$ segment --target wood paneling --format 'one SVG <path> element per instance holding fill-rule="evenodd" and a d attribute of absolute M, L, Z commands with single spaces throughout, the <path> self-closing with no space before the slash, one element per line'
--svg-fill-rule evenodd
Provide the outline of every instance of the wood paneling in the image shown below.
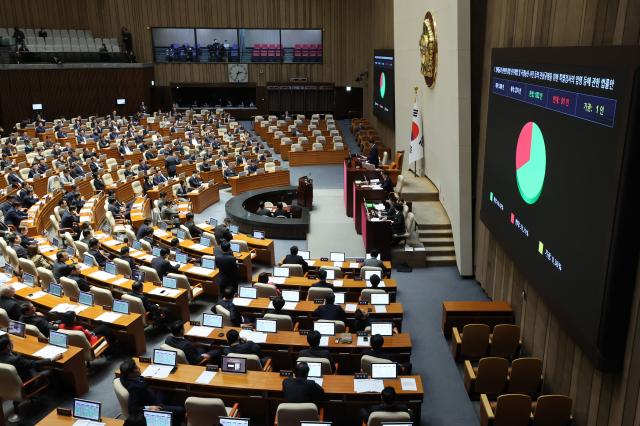
<path fill-rule="evenodd" d="M 640 363 L 637 355 L 640 350 L 640 291 L 636 291 L 626 345 L 627 349 L 623 369 L 615 373 L 603 373 L 597 370 L 563 329 L 543 301 L 518 270 L 509 256 L 497 242 L 479 219 L 479 203 L 476 203 L 475 236 L 475 273 L 477 279 L 491 298 L 509 300 L 514 308 L 517 322 L 522 326 L 525 352 L 544 358 L 545 387 L 547 391 L 567 394 L 573 398 L 575 424 L 584 426 L 617 425 L 640 425 Z M 473 70 L 483 76 L 478 113 L 480 118 L 476 196 L 480 200 L 484 159 L 490 71 L 491 47 L 507 47 L 638 44 L 640 40 L 640 0 L 488 0 L 483 60 Z M 575 303 L 579 303 L 580 295 L 576 295 Z M 640 284 L 640 274 L 635 283 Z"/>

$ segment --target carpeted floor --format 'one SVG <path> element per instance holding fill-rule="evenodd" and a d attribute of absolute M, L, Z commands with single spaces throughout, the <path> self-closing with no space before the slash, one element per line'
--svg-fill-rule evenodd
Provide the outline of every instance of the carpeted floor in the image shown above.
<path fill-rule="evenodd" d="M 475 281 L 460 278 L 456 268 L 452 267 L 414 269 L 410 274 L 393 271 L 393 276 L 398 282 L 398 299 L 403 305 L 405 313 L 404 330 L 411 334 L 413 346 L 412 357 L 414 373 L 421 375 L 425 389 L 421 424 L 435 426 L 473 426 L 479 424 L 477 405 L 471 403 L 464 389 L 459 366 L 454 363 L 441 330 L 441 303 L 445 300 L 483 300 L 487 298 Z M 314 181 L 317 208 L 312 213 L 312 232 L 307 241 L 275 240 L 276 259 L 280 259 L 294 243 L 302 249 L 308 248 L 316 255 L 326 255 L 330 250 L 346 252 L 347 256 L 363 256 L 362 240 L 355 232 L 351 219 L 345 218 L 342 197 L 342 171 L 340 166 L 320 166 L 291 169 L 292 181 L 304 174 L 311 174 Z M 114 417 L 121 413 L 112 386 L 115 370 L 123 358 L 96 361 L 94 371 L 90 378 L 91 389 L 83 398 L 102 402 L 103 416 Z M 47 396 L 24 406 L 25 424 L 34 424 L 57 406 L 70 407 L 73 398 L 69 390 L 55 384 Z M 216 218 L 220 220 L 224 218 L 224 204 L 231 196 L 228 190 L 222 190 L 220 202 L 198 215 L 197 219 Z M 191 318 L 196 319 L 213 304 L 213 300 L 201 300 L 191 307 Z M 160 344 L 167 335 L 147 335 L 147 355 Z M 348 122 L 340 122 L 346 140 L 350 147 L 355 143 L 348 130 Z M 6 402 L 2 405 L 6 413 L 11 411 L 11 404 Z M 255 268 L 255 272 L 266 268 Z"/>

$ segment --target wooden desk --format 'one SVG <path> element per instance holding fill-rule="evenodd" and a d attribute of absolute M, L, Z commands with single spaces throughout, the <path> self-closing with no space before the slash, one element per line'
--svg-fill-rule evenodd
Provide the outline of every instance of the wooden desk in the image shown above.
<path fill-rule="evenodd" d="M 193 213 L 200 213 L 207 208 L 220 200 L 219 191 L 220 184 L 211 185 L 207 184 L 203 184 L 199 190 L 194 190 L 189 192 L 188 195 L 190 201 L 193 207 Z"/>
<path fill-rule="evenodd" d="M 372 217 L 364 202 L 360 206 L 362 219 L 361 228 L 361 232 L 365 247 L 365 251 L 369 253 L 372 249 L 378 249 L 380 252 L 381 258 L 386 260 L 391 258 L 391 248 L 393 235 L 392 226 L 391 228 L 392 222 L 388 220 L 376 220 L 380 218 L 372 218 Z"/>
<path fill-rule="evenodd" d="M 229 178 L 228 181 L 232 189 L 232 195 L 237 195 L 244 192 L 257 189 L 284 186 L 290 186 L 290 177 L 289 170 L 280 170 L 269 173 L 257 174 L 239 177 L 237 176 Z"/>
<path fill-rule="evenodd" d="M 274 239 L 262 239 L 254 238 L 248 235 L 239 233 L 233 235 L 233 239 L 244 241 L 246 242 L 249 248 L 255 250 L 256 257 L 253 260 L 260 263 L 264 263 L 270 266 L 275 265 L 275 258 Z M 214 228 L 207 223 L 201 223 L 196 225 L 200 229 L 205 232 L 214 233 Z"/>
<path fill-rule="evenodd" d="M 340 267 L 344 274 L 354 276 L 360 274 L 360 270 L 363 266 L 362 259 L 357 259 L 353 261 L 348 261 L 342 262 L 342 265 Z M 318 258 L 307 260 L 307 263 L 311 271 L 319 270 L 322 266 L 328 266 L 332 267 L 335 266 L 334 261 L 323 261 Z M 384 269 L 384 277 L 391 277 L 392 267 L 391 262 L 387 260 L 383 261 Z M 284 258 L 283 257 L 279 264 L 283 264 Z"/>
<path fill-rule="evenodd" d="M 324 150 L 322 151 L 293 151 L 289 152 L 289 167 L 298 166 L 331 164 L 343 164 L 344 158 L 349 156 L 349 150 Z"/>
<path fill-rule="evenodd" d="M 50 228 L 51 224 L 50 216 L 54 214 L 54 210 L 64 195 L 62 191 L 58 191 L 54 196 L 47 195 L 41 199 L 28 210 L 28 218 L 23 220 L 21 223 L 21 227 L 26 227 L 26 235 L 32 237 L 41 234 L 46 230 Z"/>
<path fill-rule="evenodd" d="M 506 323 L 511 324 L 514 322 L 514 315 L 510 304 L 504 301 L 443 301 L 442 324 L 443 332 L 446 337 L 450 337 L 452 327 L 457 327 L 461 330 L 464 325 L 475 323 L 486 324 L 492 327 L 498 324 L 502 324 Z"/>
<path fill-rule="evenodd" d="M 380 177 L 379 171 L 373 170 L 368 170 L 361 168 L 351 167 L 351 159 L 345 159 L 343 166 L 343 185 L 344 197 L 346 212 L 348 217 L 353 217 L 354 213 L 353 208 L 353 183 L 357 180 L 361 180 L 365 177 L 368 179 L 375 179 Z"/>
<path fill-rule="evenodd" d="M 72 426 L 77 419 L 73 417 L 69 416 L 61 416 L 56 413 L 56 410 L 54 410 L 36 425 L 41 426 Z M 105 424 L 107 426 L 121 426 L 124 424 L 124 420 L 101 417 L 100 422 Z"/>
<path fill-rule="evenodd" d="M 142 184 L 142 177 L 134 177 L 129 180 L 125 181 L 120 181 L 116 182 L 112 185 L 106 187 L 106 191 L 113 190 L 118 201 L 124 202 L 128 202 L 135 197 L 135 194 L 132 187 L 133 182 L 137 181 Z"/>
<path fill-rule="evenodd" d="M 360 207 L 363 202 L 380 202 L 384 201 L 387 195 L 386 191 L 382 188 L 376 189 L 371 185 L 359 184 L 357 181 L 353 183 L 353 203 L 354 221 L 356 232 L 361 235 L 362 231 L 362 224 L 366 217 L 366 210 L 364 210 Z"/>
<path fill-rule="evenodd" d="M 69 346 L 60 360 L 55 361 L 54 366 L 55 369 L 61 371 L 65 378 L 73 387 L 75 396 L 80 396 L 86 393 L 89 389 L 87 370 L 82 349 L 74 346 Z M 36 337 L 27 335 L 23 338 L 10 335 L 14 352 L 30 358 L 36 358 L 33 354 L 48 345 L 46 343 L 40 343 Z"/>
<path fill-rule="evenodd" d="M 180 364 L 176 371 L 164 379 L 147 378 L 147 381 L 155 388 L 171 391 L 179 390 L 186 394 L 221 398 L 226 401 L 240 402 L 243 416 L 261 420 L 271 425 L 278 404 L 282 401 L 282 381 L 285 379 L 275 372 L 249 371 L 245 374 L 233 374 L 218 372 L 208 384 L 197 384 L 196 380 L 205 369 L 205 367 Z M 359 394 L 354 392 L 353 375 L 329 375 L 324 377 L 323 388 L 328 400 L 319 404 L 325 408 L 325 418 L 334 420 L 334 424 L 359 424 L 360 408 L 380 403 L 380 394 Z M 417 418 L 415 423 L 419 424 L 420 410 L 424 394 L 423 384 L 420 376 L 405 376 L 415 378 L 417 391 L 403 391 L 399 379 L 384 380 L 384 386 L 391 386 L 395 388 L 398 402 L 407 404 L 414 412 Z M 149 365 L 136 360 L 142 371 Z"/>

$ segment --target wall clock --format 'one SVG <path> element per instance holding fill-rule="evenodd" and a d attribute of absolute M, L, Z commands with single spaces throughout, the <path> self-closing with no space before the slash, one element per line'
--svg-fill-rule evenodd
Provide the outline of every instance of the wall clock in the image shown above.
<path fill-rule="evenodd" d="M 229 82 L 236 83 L 244 83 L 248 82 L 248 64 L 228 64 L 228 74 Z"/>

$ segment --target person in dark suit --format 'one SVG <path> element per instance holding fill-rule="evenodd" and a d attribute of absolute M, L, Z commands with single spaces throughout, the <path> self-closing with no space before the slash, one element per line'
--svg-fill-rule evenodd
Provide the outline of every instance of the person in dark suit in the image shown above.
<path fill-rule="evenodd" d="M 409 413 L 412 418 L 412 414 L 408 407 L 403 404 L 396 403 L 396 393 L 394 388 L 390 386 L 383 388 L 381 394 L 382 404 L 379 404 L 372 407 L 371 408 L 364 419 L 365 422 L 368 422 L 369 416 L 374 412 L 405 412 Z"/>
<path fill-rule="evenodd" d="M 217 225 L 214 229 L 214 235 L 218 244 L 221 244 L 222 240 L 231 241 L 233 238 L 233 234 L 229 231 L 229 226 L 231 223 L 231 219 L 225 218 L 223 222 Z"/>
<path fill-rule="evenodd" d="M 36 359 L 27 358 L 13 352 L 13 345 L 8 334 L 0 335 L 0 363 L 12 365 L 14 366 L 23 383 L 38 375 L 38 370 L 44 367 L 49 367 L 56 361 L 62 358 L 62 354 L 58 354 L 50 358 Z"/>
<path fill-rule="evenodd" d="M 99 248 L 99 242 L 96 238 L 92 238 L 89 242 L 89 249 L 88 253 L 92 255 L 98 263 L 100 267 L 105 267 L 106 262 L 110 260 Z"/>
<path fill-rule="evenodd" d="M 367 158 L 367 162 L 374 165 L 377 168 L 379 165 L 379 158 L 377 145 L 375 142 L 370 148 L 369 154 L 368 154 Z"/>
<path fill-rule="evenodd" d="M 120 366 L 120 382 L 129 393 L 128 404 L 129 415 L 135 417 L 142 416 L 144 408 L 155 411 L 169 411 L 173 413 L 172 419 L 174 426 L 182 424 L 185 412 L 185 408 L 182 406 L 165 405 L 160 397 L 149 385 L 141 375 L 141 371 L 133 359 L 127 358 Z"/>
<path fill-rule="evenodd" d="M 105 183 L 97 173 L 93 173 L 93 184 L 96 191 L 104 191 L 106 187 Z"/>
<path fill-rule="evenodd" d="M 13 198 L 11 206 L 5 214 L 4 221 L 6 225 L 11 225 L 18 229 L 22 220 L 26 219 L 29 215 L 24 211 L 20 210 L 21 203 L 17 198 Z"/>
<path fill-rule="evenodd" d="M 150 301 L 143 291 L 143 282 L 137 281 L 132 284 L 132 289 L 129 295 L 139 298 L 142 302 L 146 312 L 148 313 L 149 319 L 153 321 L 156 328 L 162 329 L 169 320 L 169 315 L 157 304 Z"/>
<path fill-rule="evenodd" d="M 273 217 L 288 217 L 288 215 L 284 208 L 283 204 L 280 202 L 278 202 L 276 206 L 276 210 L 273 213 Z"/>
<path fill-rule="evenodd" d="M 194 217 L 193 213 L 189 212 L 186 215 L 186 221 L 183 225 L 188 229 L 190 234 L 192 238 L 198 238 L 202 235 L 202 231 L 195 225 L 194 221 Z"/>
<path fill-rule="evenodd" d="M 324 389 L 314 381 L 307 379 L 309 371 L 309 365 L 305 362 L 299 362 L 294 369 L 295 378 L 288 378 L 283 381 L 283 398 L 286 403 L 317 403 L 324 398 Z"/>
<path fill-rule="evenodd" d="M 219 285 L 221 289 L 229 287 L 235 292 L 237 288 L 239 280 L 239 270 L 234 256 L 233 255 L 229 241 L 224 240 L 220 245 L 220 249 L 222 250 L 222 254 L 215 256 L 215 264 L 219 271 Z"/>
<path fill-rule="evenodd" d="M 271 214 L 270 210 L 266 209 L 264 200 L 259 203 L 259 207 L 257 211 L 256 212 L 257 215 L 266 216 L 271 216 Z"/>
<path fill-rule="evenodd" d="M 330 361 L 332 372 L 334 368 L 334 363 L 332 359 L 331 354 L 329 350 L 320 348 L 321 334 L 315 330 L 310 330 L 307 336 L 307 341 L 310 347 L 307 349 L 300 350 L 299 357 L 325 358 Z"/>
<path fill-rule="evenodd" d="M 289 216 L 292 218 L 301 218 L 302 216 L 302 207 L 299 206 L 297 200 L 294 200 L 290 206 L 289 209 Z"/>
<path fill-rule="evenodd" d="M 302 257 L 298 255 L 298 247 L 294 245 L 290 249 L 290 254 L 286 256 L 284 260 L 283 259 L 283 264 L 298 264 L 302 266 L 304 272 L 306 273 L 308 269 L 308 265 L 306 261 Z M 326 276 L 326 271 L 325 274 Z"/>
<path fill-rule="evenodd" d="M 19 171 L 20 170 L 16 167 L 12 169 L 12 170 L 7 176 L 7 180 L 10 186 L 16 184 L 16 183 L 22 185 L 25 183 L 24 179 L 20 176 Z"/>
<path fill-rule="evenodd" d="M 171 264 L 168 259 L 170 253 L 169 249 L 163 247 L 160 251 L 160 256 L 154 258 L 151 263 L 151 267 L 156 270 L 160 279 L 161 279 L 169 273 L 179 273 L 179 267 L 176 267 Z M 217 265 L 217 259 L 216 261 L 216 267 Z"/>
<path fill-rule="evenodd" d="M 4 309 L 11 320 L 18 321 L 21 315 L 21 307 L 20 302 L 15 299 L 15 289 L 10 285 L 4 285 L 0 290 L 0 308 Z"/>
<path fill-rule="evenodd" d="M 325 269 L 321 269 L 318 271 L 318 275 L 319 281 L 311 285 L 313 286 L 310 287 L 330 288 L 334 288 L 331 284 L 326 281 L 327 273 Z"/>
<path fill-rule="evenodd" d="M 208 161 L 208 160 L 205 159 L 201 165 L 199 166 L 201 172 L 207 172 L 211 171 L 211 166 Z"/>
<path fill-rule="evenodd" d="M 392 181 L 388 173 L 384 171 L 381 172 L 382 179 L 381 183 L 380 183 L 382 187 L 386 192 L 386 193 L 390 193 L 394 191 L 395 189 Z"/>
<path fill-rule="evenodd" d="M 202 184 L 202 182 L 199 178 L 198 176 L 198 172 L 194 170 L 192 174 L 189 178 L 187 184 L 188 182 L 189 187 L 195 189 L 199 188 Z"/>
<path fill-rule="evenodd" d="M 145 219 L 142 225 L 138 229 L 136 233 L 136 239 L 141 240 L 149 235 L 153 234 L 153 228 L 151 227 L 151 223 L 152 223 L 150 219 Z"/>
<path fill-rule="evenodd" d="M 177 167 L 181 162 L 180 161 L 173 153 L 174 152 L 169 152 L 169 155 L 166 157 L 165 162 L 165 167 L 169 176 L 169 177 L 173 177 L 176 175 Z"/>
<path fill-rule="evenodd" d="M 241 339 L 238 331 L 234 329 L 230 329 L 226 334 L 227 342 L 229 346 L 224 348 L 224 354 L 227 355 L 230 353 L 249 354 L 257 355 L 259 358 L 261 355 L 261 349 L 259 345 L 254 342 Z"/>
<path fill-rule="evenodd" d="M 224 169 L 223 173 L 223 177 L 226 181 L 227 180 L 231 177 L 233 177 L 237 176 L 237 174 L 234 169 L 230 168 L 232 167 L 228 167 Z"/>
<path fill-rule="evenodd" d="M 76 229 L 79 222 L 79 217 L 72 213 L 66 205 L 60 205 L 60 212 L 61 216 L 60 227 L 65 228 Z"/>
<path fill-rule="evenodd" d="M 21 245 L 21 238 L 19 234 L 15 233 L 10 233 L 5 235 L 5 238 L 8 246 L 12 248 L 15 251 L 18 258 L 28 258 L 28 253 L 26 249 Z"/>
<path fill-rule="evenodd" d="M 184 202 L 189 201 L 188 196 L 188 194 L 189 190 L 185 184 L 184 180 L 181 179 L 179 182 L 179 187 L 177 188 L 176 195 L 177 196 L 179 200 Z"/>
<path fill-rule="evenodd" d="M 240 326 L 242 323 L 242 317 L 239 312 L 236 306 L 234 305 L 233 300 L 235 293 L 234 289 L 231 287 L 224 287 L 222 291 L 223 298 L 215 305 L 211 308 L 212 313 L 216 313 L 215 306 L 219 305 L 228 310 L 230 314 L 230 319 L 233 326 Z"/>
<path fill-rule="evenodd" d="M 167 181 L 167 178 L 165 177 L 164 176 L 160 170 L 158 169 L 153 177 L 153 183 L 154 185 L 158 185 Z"/>
<path fill-rule="evenodd" d="M 45 337 L 49 337 L 50 331 L 58 328 L 48 321 L 44 315 L 38 313 L 34 306 L 31 302 L 24 302 L 21 307 L 21 312 L 20 321 L 26 324 L 32 325 L 38 328 L 38 329 Z"/>
<path fill-rule="evenodd" d="M 128 263 L 132 271 L 137 269 L 137 265 L 135 264 L 135 260 L 129 255 L 130 251 L 129 246 L 125 246 L 120 249 L 120 254 L 119 259 L 120 259 Z"/>
<path fill-rule="evenodd" d="M 190 365 L 198 365 L 204 360 L 208 361 L 211 360 L 216 362 L 219 358 L 220 352 L 217 350 L 207 351 L 203 348 L 196 345 L 191 341 L 184 337 L 184 326 L 183 321 L 179 320 L 173 322 L 170 326 L 171 335 L 165 339 L 165 344 L 183 351 Z"/>
<path fill-rule="evenodd" d="M 332 293 L 330 293 L 325 296 L 325 304 L 320 306 L 313 312 L 313 316 L 318 319 L 326 320 L 339 321 L 346 321 L 346 314 L 342 307 L 334 304 L 335 300 L 335 295 Z"/>
<path fill-rule="evenodd" d="M 383 351 L 382 348 L 384 344 L 384 336 L 377 334 L 370 337 L 370 345 L 372 347 L 364 349 L 362 354 L 379 358 L 387 359 L 391 359 L 391 355 Z"/>

